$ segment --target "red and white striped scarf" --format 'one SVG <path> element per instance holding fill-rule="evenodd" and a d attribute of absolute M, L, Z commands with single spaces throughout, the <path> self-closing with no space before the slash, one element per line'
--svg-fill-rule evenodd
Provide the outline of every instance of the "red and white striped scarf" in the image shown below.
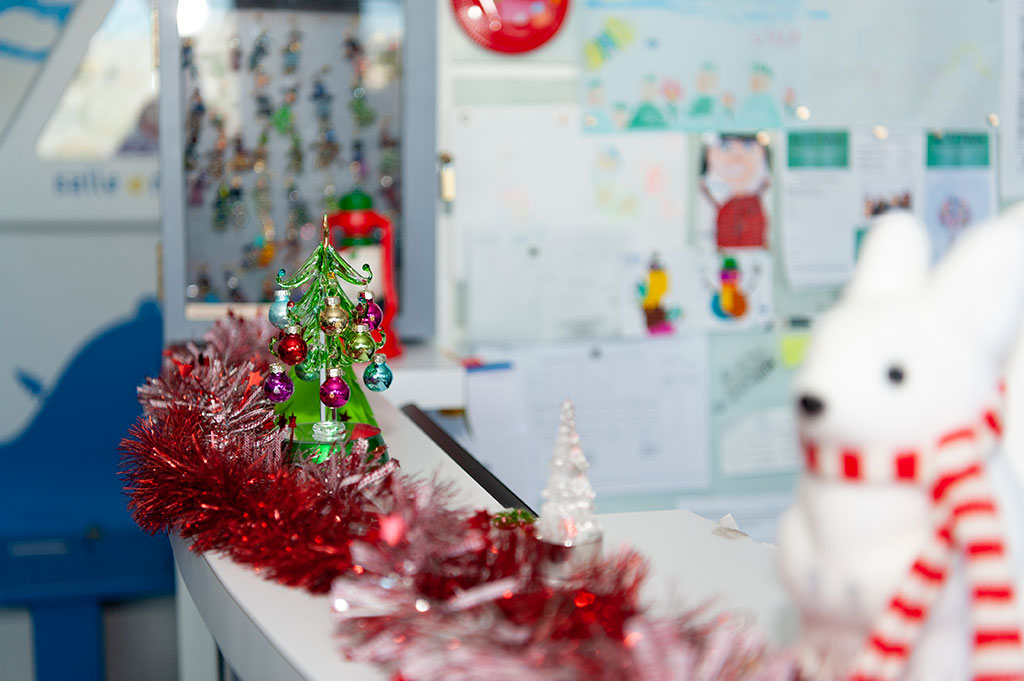
<path fill-rule="evenodd" d="M 1014 576 L 994 494 L 985 473 L 985 458 L 1002 429 L 996 410 L 987 410 L 976 423 L 944 433 L 933 445 L 899 450 L 823 446 L 804 441 L 806 471 L 814 476 L 851 482 L 913 484 L 925 487 L 933 504 L 934 532 L 868 636 L 864 650 L 850 676 L 850 681 L 895 681 L 901 677 L 930 608 L 947 579 L 954 555 L 963 555 L 967 585 L 970 590 L 970 621 L 972 633 L 972 681 L 1024 681 L 1024 648 L 1014 585 Z"/>

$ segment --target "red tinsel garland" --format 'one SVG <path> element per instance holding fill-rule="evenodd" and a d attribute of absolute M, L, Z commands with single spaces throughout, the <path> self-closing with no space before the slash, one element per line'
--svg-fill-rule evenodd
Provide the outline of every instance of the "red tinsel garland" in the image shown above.
<path fill-rule="evenodd" d="M 172 531 L 192 540 L 193 551 L 219 550 L 237 561 L 260 568 L 266 578 L 319 593 L 330 591 L 344 653 L 350 658 L 382 664 L 409 681 L 514 681 L 578 679 L 710 680 L 791 679 L 794 671 L 789 656 L 770 655 L 758 635 L 725 621 L 710 621 L 697 611 L 672 620 L 651 620 L 638 600 L 647 565 L 636 552 L 626 552 L 586 568 L 573 585 L 557 588 L 546 585 L 538 571 L 540 546 L 529 523 L 516 516 L 452 509 L 449 488 L 436 482 L 412 479 L 398 473 L 396 461 L 381 464 L 361 455 L 333 456 L 326 464 L 292 463 L 285 432 L 276 425 L 273 411 L 254 378 L 265 366 L 264 343 L 270 329 L 234 318 L 213 328 L 204 351 L 192 346 L 169 352 L 161 375 L 138 390 L 146 413 L 122 444 L 129 507 L 140 526 L 149 532 Z"/>

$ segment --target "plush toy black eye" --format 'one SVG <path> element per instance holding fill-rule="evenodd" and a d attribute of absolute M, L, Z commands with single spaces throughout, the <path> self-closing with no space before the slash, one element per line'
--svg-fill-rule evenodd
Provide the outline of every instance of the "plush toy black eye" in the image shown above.
<path fill-rule="evenodd" d="M 905 378 L 905 373 L 902 367 L 894 364 L 889 367 L 887 374 L 888 380 L 892 383 L 897 385 L 902 384 Z"/>

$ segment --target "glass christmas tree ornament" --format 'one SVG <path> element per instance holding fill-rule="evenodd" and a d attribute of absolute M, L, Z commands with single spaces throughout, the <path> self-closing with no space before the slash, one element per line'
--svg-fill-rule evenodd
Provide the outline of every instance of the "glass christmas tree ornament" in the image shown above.
<path fill-rule="evenodd" d="M 276 342 L 276 354 L 285 363 L 291 365 L 296 365 L 303 361 L 307 355 L 307 342 L 301 337 L 302 328 L 294 325 L 285 327 L 282 337 Z"/>
<path fill-rule="evenodd" d="M 296 377 L 303 381 L 311 382 L 320 379 L 319 371 L 316 366 L 316 362 L 314 362 L 312 357 L 306 357 L 308 358 L 294 367 Z"/>
<path fill-rule="evenodd" d="M 265 395 L 271 402 L 280 403 L 287 401 L 292 395 L 294 388 L 293 384 L 286 372 L 286 367 L 284 364 L 275 362 L 270 365 L 270 372 L 263 382 L 263 390 Z"/>
<path fill-rule="evenodd" d="M 563 586 L 571 584 L 574 575 L 601 557 L 603 532 L 594 510 L 594 493 L 586 473 L 589 465 L 584 455 L 576 429 L 574 407 L 568 400 L 563 403 L 559 431 L 550 465 L 551 471 L 547 486 L 542 493 L 544 500 L 535 528 L 541 551 L 541 574 L 544 581 L 553 586 Z"/>
<path fill-rule="evenodd" d="M 357 324 L 352 335 L 347 339 L 346 348 L 348 357 L 355 362 L 368 362 L 377 348 L 377 344 L 369 333 L 369 327 L 364 324 Z"/>
<path fill-rule="evenodd" d="M 371 330 L 378 328 L 383 320 L 383 313 L 381 309 L 374 301 L 374 295 L 372 291 L 366 290 L 361 290 L 358 295 L 357 309 L 359 312 L 357 323 L 365 325 Z"/>
<path fill-rule="evenodd" d="M 393 379 L 393 373 L 386 363 L 386 355 L 378 353 L 373 356 L 372 361 L 365 369 L 363 375 L 363 381 L 367 388 L 375 392 L 383 392 L 389 388 Z"/>
<path fill-rule="evenodd" d="M 348 313 L 341 306 L 341 300 L 339 296 L 329 296 L 325 298 L 325 304 L 320 313 L 320 326 L 322 331 L 326 334 L 332 336 L 340 335 L 344 331 L 348 325 L 350 317 Z"/>
<path fill-rule="evenodd" d="M 278 286 L 289 291 L 300 287 L 305 290 L 298 301 L 293 301 L 289 310 L 289 320 L 296 327 L 288 326 L 282 336 L 272 339 L 271 350 L 281 357 L 294 350 L 284 343 L 290 332 L 297 332 L 305 344 L 305 353 L 300 357 L 290 356 L 295 362 L 295 376 L 303 381 L 318 381 L 323 388 L 320 394 L 320 421 L 298 425 L 299 430 L 311 431 L 312 440 L 318 445 L 338 441 L 346 436 L 346 422 L 375 426 L 371 408 L 351 366 L 354 360 L 349 348 L 350 341 L 355 338 L 356 356 L 367 362 L 386 340 L 386 334 L 380 330 L 382 341 L 377 342 L 364 326 L 362 334 L 354 333 L 353 322 L 357 313 L 355 303 L 344 294 L 343 283 L 366 288 L 373 278 L 369 266 L 364 264 L 358 271 L 344 260 L 332 245 L 329 218 L 324 216 L 321 242 L 290 277 L 281 269 L 276 278 Z M 342 333 L 332 334 L 325 332 L 322 321 L 330 328 L 340 321 L 344 321 Z M 311 458 L 316 462 L 327 451 L 321 448 Z M 293 198 L 289 193 L 289 202 L 298 200 L 298 190 Z M 309 445 L 309 440 L 301 440 L 301 446 Z M 341 415 L 338 407 L 345 409 Z M 297 385 L 296 393 L 302 392 Z"/>
<path fill-rule="evenodd" d="M 283 329 L 289 325 L 288 312 L 288 305 L 290 298 L 290 292 L 282 289 L 274 291 L 274 301 L 271 305 L 268 311 L 268 317 L 271 323 L 279 329 Z"/>
<path fill-rule="evenodd" d="M 350 395 L 350 390 L 347 384 L 342 377 L 342 370 L 339 368 L 330 368 L 326 370 L 326 377 L 320 388 L 320 400 L 326 406 L 335 408 L 340 407 L 347 403 Z"/>

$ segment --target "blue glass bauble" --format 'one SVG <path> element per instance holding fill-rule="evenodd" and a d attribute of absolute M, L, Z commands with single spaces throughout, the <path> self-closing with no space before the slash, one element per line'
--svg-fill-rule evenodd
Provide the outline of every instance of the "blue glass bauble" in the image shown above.
<path fill-rule="evenodd" d="M 391 385 L 393 378 L 392 370 L 388 367 L 382 355 L 377 355 L 364 371 L 363 376 L 363 381 L 367 388 L 376 392 L 381 392 L 387 390 Z"/>
<path fill-rule="evenodd" d="M 268 315 L 270 322 L 275 326 L 282 329 L 289 325 L 288 314 L 288 306 L 290 295 L 289 291 L 285 290 L 279 290 L 275 292 L 275 299 L 269 308 Z"/>

